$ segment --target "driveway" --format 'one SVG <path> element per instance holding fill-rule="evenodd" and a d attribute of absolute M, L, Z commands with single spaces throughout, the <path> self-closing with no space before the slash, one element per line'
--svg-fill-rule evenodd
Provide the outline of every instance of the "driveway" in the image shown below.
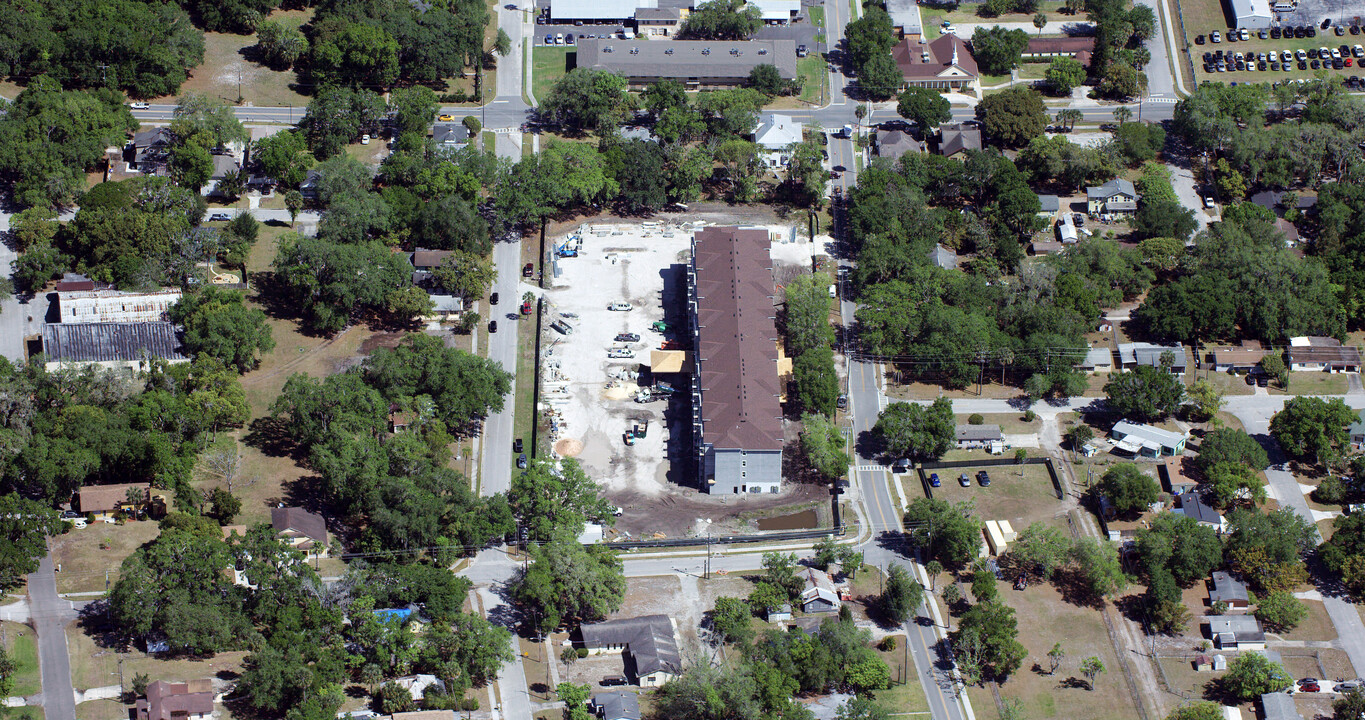
<path fill-rule="evenodd" d="M 1217 216 L 1211 214 L 1217 211 L 1204 209 L 1202 199 L 1195 185 L 1194 179 L 1189 168 L 1177 166 L 1167 163 L 1166 168 L 1172 172 L 1172 183 L 1177 196 L 1182 206 L 1194 209 L 1194 216 L 1198 224 L 1198 230 L 1204 230 L 1209 223 L 1218 220 Z"/>

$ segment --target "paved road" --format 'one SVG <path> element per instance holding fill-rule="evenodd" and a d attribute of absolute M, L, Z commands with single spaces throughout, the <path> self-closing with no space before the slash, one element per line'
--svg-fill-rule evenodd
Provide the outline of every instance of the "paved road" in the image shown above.
<path fill-rule="evenodd" d="M 0 301 L 0 354 L 14 363 L 26 361 L 24 338 L 28 335 L 41 331 L 42 317 L 36 318 L 37 324 L 29 318 L 29 314 L 35 309 L 43 307 L 42 303 L 32 304 L 20 301 L 18 297 L 11 296 Z M 9 277 L 12 273 L 12 264 L 17 258 L 17 254 L 8 244 L 0 243 L 0 274 Z M 7 233 L 10 228 L 10 213 L 0 211 L 0 232 Z"/>
<path fill-rule="evenodd" d="M 489 358 L 514 375 L 512 389 L 505 398 L 503 410 L 485 419 L 482 443 L 483 449 L 480 477 L 481 494 L 488 496 L 509 490 L 513 463 L 512 446 L 514 434 L 513 417 L 515 408 L 517 357 L 517 320 L 510 318 L 518 313 L 520 301 L 520 240 L 496 243 L 493 256 L 499 274 L 493 290 L 500 295 L 499 303 L 490 310 L 490 317 L 498 322 L 498 331 L 489 336 Z M 522 382 L 530 382 L 531 378 L 522 378 Z M 530 437 L 523 441 L 529 443 Z"/>
<path fill-rule="evenodd" d="M 65 627 L 76 615 L 71 602 L 61 599 L 56 592 L 54 567 L 49 556 L 41 561 L 39 569 L 28 577 L 30 614 L 37 633 L 44 713 L 49 720 L 75 720 L 74 690 L 72 683 Z"/>

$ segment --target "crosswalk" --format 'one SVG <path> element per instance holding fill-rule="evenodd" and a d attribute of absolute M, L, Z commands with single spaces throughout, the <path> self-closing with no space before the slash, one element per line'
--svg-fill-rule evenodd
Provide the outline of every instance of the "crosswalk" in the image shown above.
<path fill-rule="evenodd" d="M 877 471 L 886 472 L 890 470 L 887 466 L 878 465 L 872 464 L 874 465 L 859 465 L 854 467 L 855 471 L 862 472 L 879 472 Z"/>

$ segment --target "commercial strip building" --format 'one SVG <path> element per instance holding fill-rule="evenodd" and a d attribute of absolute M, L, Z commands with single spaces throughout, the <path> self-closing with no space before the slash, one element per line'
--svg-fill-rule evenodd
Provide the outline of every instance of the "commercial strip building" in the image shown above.
<path fill-rule="evenodd" d="M 696 341 L 692 412 L 699 487 L 710 494 L 776 493 L 781 489 L 783 433 L 774 302 L 775 294 L 767 231 L 760 228 L 708 227 L 694 234 L 689 272 L 689 322 Z"/>
<path fill-rule="evenodd" d="M 752 70 L 760 65 L 774 65 L 783 79 L 792 80 L 797 77 L 796 59 L 796 44 L 795 40 L 697 41 L 653 42 L 649 41 L 593 38 L 580 40 L 577 49 L 577 67 L 608 71 L 621 75 L 635 88 L 666 80 L 681 81 L 691 89 L 702 87 L 738 86 L 746 83 Z"/>

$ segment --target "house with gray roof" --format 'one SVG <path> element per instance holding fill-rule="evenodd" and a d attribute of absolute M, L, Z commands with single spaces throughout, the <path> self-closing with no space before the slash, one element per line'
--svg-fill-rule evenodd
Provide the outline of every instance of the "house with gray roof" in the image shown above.
<path fill-rule="evenodd" d="M 973 424 L 955 425 L 955 432 L 956 444 L 959 449 L 989 448 L 993 443 L 1003 443 L 1003 435 L 999 425 L 991 424 L 974 425 Z"/>
<path fill-rule="evenodd" d="M 433 125 L 432 133 L 433 141 L 440 147 L 455 148 L 467 145 L 470 139 L 469 129 L 461 122 L 438 122 Z"/>
<path fill-rule="evenodd" d="M 805 586 L 800 597 L 801 610 L 806 613 L 825 613 L 838 611 L 842 604 L 842 600 L 840 596 L 840 588 L 836 587 L 832 579 L 828 573 L 812 568 L 806 569 Z"/>
<path fill-rule="evenodd" d="M 638 88 L 664 80 L 675 80 L 683 83 L 689 88 L 735 86 L 746 83 L 752 70 L 759 65 L 774 65 L 783 79 L 791 80 L 797 78 L 796 57 L 796 42 L 792 40 L 690 41 L 652 42 L 646 40 L 625 40 L 614 38 L 580 39 L 577 48 L 577 67 L 608 71 L 625 77 L 632 87 Z"/>
<path fill-rule="evenodd" d="M 1199 492 L 1191 490 L 1178 496 L 1179 512 L 1201 524 L 1220 532 L 1226 527 L 1226 520 L 1217 509 L 1205 503 Z"/>
<path fill-rule="evenodd" d="M 1060 211 L 1060 198 L 1055 195 L 1038 195 L 1040 206 L 1039 215 L 1046 218 L 1051 217 Z"/>
<path fill-rule="evenodd" d="M 681 661 L 673 618 L 661 614 L 582 624 L 579 630 L 582 646 L 591 654 L 621 653 L 625 659 L 625 671 L 640 686 L 655 687 L 665 684 L 681 670 Z"/>
<path fill-rule="evenodd" d="M 1260 695 L 1260 699 L 1265 720 L 1303 720 L 1302 715 L 1298 712 L 1293 695 L 1278 692 Z"/>
<path fill-rule="evenodd" d="M 1249 595 L 1246 585 L 1225 571 L 1214 571 L 1211 578 L 1210 603 L 1222 602 L 1233 608 L 1247 608 L 1249 603 Z"/>
<path fill-rule="evenodd" d="M 941 245 L 936 244 L 933 249 L 929 250 L 928 256 L 930 263 L 937 267 L 944 269 L 957 269 L 959 260 L 956 252 Z"/>
<path fill-rule="evenodd" d="M 940 127 L 940 138 L 938 146 L 938 152 L 945 157 L 965 157 L 965 152 L 969 150 L 981 150 L 983 146 L 981 129 L 977 126 L 964 124 L 947 124 Z"/>
<path fill-rule="evenodd" d="M 1160 457 L 1164 455 L 1176 456 L 1183 453 L 1188 439 L 1186 435 L 1161 429 L 1151 425 L 1134 423 L 1125 420 L 1121 420 L 1111 428 L 1110 436 L 1118 442 L 1119 449 L 1134 455 L 1144 455 L 1152 457 Z"/>
<path fill-rule="evenodd" d="M 909 133 L 901 130 L 880 130 L 875 135 L 875 148 L 878 156 L 895 160 L 908 153 L 923 153 L 923 144 Z"/>
<path fill-rule="evenodd" d="M 1221 616 L 1209 616 L 1205 619 L 1209 627 L 1210 636 L 1218 648 L 1246 650 L 1265 649 L 1265 634 L 1259 621 L 1254 615 L 1223 615 Z"/>
<path fill-rule="evenodd" d="M 769 114 L 762 117 L 754 133 L 754 141 L 763 151 L 763 162 L 770 168 L 782 168 L 788 164 L 791 146 L 803 140 L 803 125 L 788 115 L 776 114 Z"/>
<path fill-rule="evenodd" d="M 1108 347 L 1102 347 L 1096 348 L 1092 347 L 1087 350 L 1084 360 L 1077 366 L 1081 371 L 1089 373 L 1107 373 L 1113 370 L 1113 353 Z"/>
<path fill-rule="evenodd" d="M 641 715 L 637 693 L 626 691 L 609 692 L 599 693 L 592 696 L 591 704 L 595 716 L 603 720 L 641 720 Z"/>
<path fill-rule="evenodd" d="M 1132 214 L 1136 212 L 1139 197 L 1132 182 L 1117 177 L 1100 186 L 1087 187 L 1087 201 L 1088 211 L 1091 215 L 1108 214 Z"/>
<path fill-rule="evenodd" d="M 1143 365 L 1158 368 L 1163 367 L 1162 358 L 1169 351 L 1171 363 L 1167 371 L 1178 376 L 1182 376 L 1186 373 L 1187 363 L 1185 349 L 1182 344 L 1164 345 L 1141 342 L 1123 343 L 1118 345 L 1120 365 L 1124 370 L 1131 370 Z"/>
<path fill-rule="evenodd" d="M 660 7 L 658 8 L 640 8 L 636 10 L 635 18 L 638 34 L 643 35 L 666 37 L 676 33 L 681 23 L 681 9 L 676 7 Z"/>

